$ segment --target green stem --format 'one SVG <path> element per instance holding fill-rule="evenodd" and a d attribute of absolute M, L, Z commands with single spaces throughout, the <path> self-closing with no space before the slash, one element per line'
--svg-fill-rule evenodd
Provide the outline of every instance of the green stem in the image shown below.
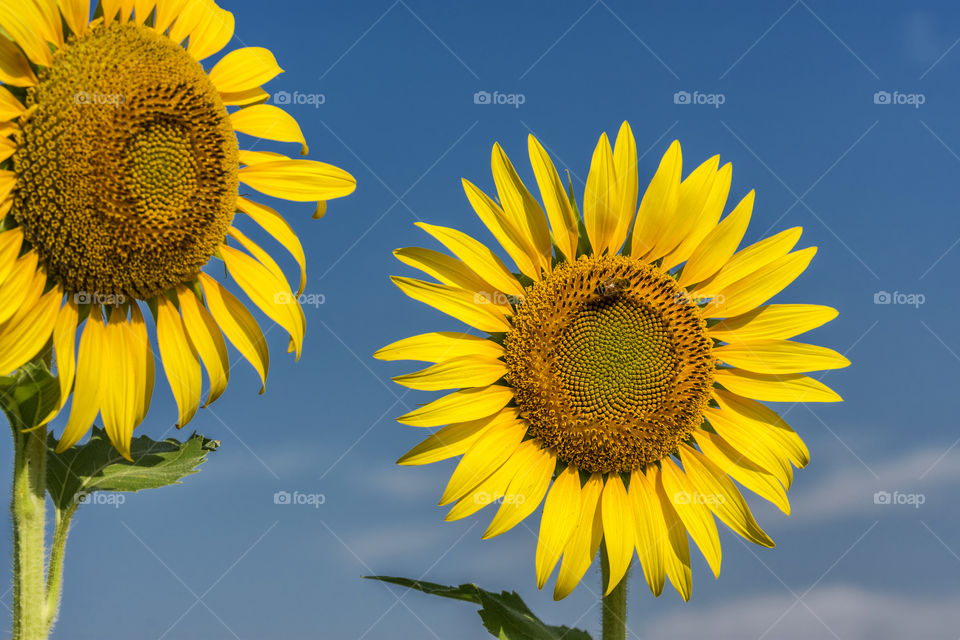
<path fill-rule="evenodd" d="M 73 504 L 64 511 L 56 510 L 56 521 L 52 541 L 47 572 L 46 589 L 47 626 L 48 632 L 52 630 L 58 613 L 61 596 L 64 557 L 67 538 L 72 517 L 76 510 L 76 504 Z"/>
<path fill-rule="evenodd" d="M 48 635 L 48 609 L 45 580 L 45 527 L 46 505 L 45 493 L 47 448 L 46 441 L 46 430 L 43 426 L 25 434 L 13 425 L 14 459 L 13 493 L 11 507 L 14 535 L 13 640 L 45 640 Z"/>
<path fill-rule="evenodd" d="M 617 586 L 607 595 L 602 598 L 602 640 L 626 640 L 627 622 L 627 585 L 629 573 L 629 569 Z M 601 589 L 605 592 L 610 575 L 610 569 L 606 549 L 601 548 L 601 560 L 602 580 Z"/>

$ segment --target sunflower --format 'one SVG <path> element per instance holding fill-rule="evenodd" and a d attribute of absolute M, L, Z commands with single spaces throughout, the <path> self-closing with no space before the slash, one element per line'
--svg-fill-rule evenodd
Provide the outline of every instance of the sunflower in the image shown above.
<path fill-rule="evenodd" d="M 114 447 L 129 459 L 131 434 L 148 412 L 154 385 L 154 358 L 142 305 L 154 315 L 160 358 L 178 406 L 178 427 L 190 421 L 201 401 L 201 362 L 210 381 L 205 407 L 224 392 L 230 368 L 224 335 L 255 368 L 265 384 L 269 355 L 261 328 L 242 302 L 203 269 L 214 256 L 262 312 L 290 334 L 290 349 L 299 357 L 305 324 L 298 298 L 305 285 L 305 257 L 297 236 L 279 213 L 238 194 L 239 182 L 270 197 L 316 203 L 319 218 L 327 200 L 348 195 L 355 189 L 355 179 L 338 167 L 272 153 L 239 150 L 237 133 L 308 147 L 296 120 L 279 108 L 264 103 L 270 96 L 260 87 L 282 71 L 270 51 L 256 46 L 232 50 L 206 71 L 202 62 L 222 49 L 233 38 L 234 16 L 209 0 L 101 0 L 91 21 L 89 0 L 24 0 L 0 3 L 0 349 L 0 375 L 7 375 L 52 347 L 62 393 L 53 417 L 74 397 L 58 450 L 69 448 L 86 434 L 99 413 Z M 240 211 L 290 252 L 302 271 L 296 296 L 272 256 L 232 224 Z"/>
<path fill-rule="evenodd" d="M 490 248 L 459 230 L 417 223 L 454 255 L 421 248 L 398 249 L 395 256 L 439 282 L 394 276 L 393 281 L 406 295 L 444 312 L 486 335 L 442 331 L 417 335 L 386 346 L 375 355 L 382 360 L 416 360 L 435 364 L 393 380 L 414 390 L 456 390 L 397 419 L 416 428 L 442 426 L 398 461 L 417 466 L 462 455 L 439 502 L 451 506 L 447 521 L 469 516 L 491 503 L 499 505 L 483 538 L 499 535 L 520 523 L 544 503 L 535 558 L 536 582 L 541 589 L 559 562 L 554 598 L 565 598 L 577 585 L 603 544 L 610 570 L 606 594 L 622 581 L 636 553 L 651 591 L 659 596 L 668 577 L 685 601 L 692 592 L 688 534 L 718 576 L 722 557 L 715 517 L 749 541 L 771 548 L 774 543 L 758 524 L 733 480 L 789 513 L 786 491 L 792 482 L 792 468 L 808 464 L 808 450 L 793 429 L 760 401 L 833 402 L 841 397 L 803 372 L 844 367 L 850 361 L 830 349 L 788 340 L 832 320 L 838 313 L 829 307 L 803 304 L 765 304 L 805 270 L 817 248 L 794 249 L 802 229 L 792 228 L 739 250 L 755 203 L 752 190 L 721 220 L 731 183 L 731 167 L 714 156 L 682 178 L 680 143 L 672 142 L 639 204 L 636 144 L 629 125 L 624 123 L 612 148 L 605 133 L 594 150 L 581 211 L 540 142 L 529 136 L 529 154 L 543 207 L 532 197 L 499 144 L 493 147 L 492 168 L 498 202 L 464 179 L 469 203 L 517 267 L 513 273 Z"/>

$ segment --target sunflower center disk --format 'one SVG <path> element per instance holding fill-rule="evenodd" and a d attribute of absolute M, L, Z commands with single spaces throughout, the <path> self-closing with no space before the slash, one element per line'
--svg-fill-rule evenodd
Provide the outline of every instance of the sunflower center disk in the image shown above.
<path fill-rule="evenodd" d="M 231 223 L 237 196 L 237 141 L 221 98 L 200 65 L 183 49 L 145 26 L 112 24 L 95 28 L 56 53 L 53 65 L 42 72 L 39 85 L 28 90 L 27 103 L 36 109 L 23 127 L 13 165 L 18 178 L 13 213 L 36 250 L 49 275 L 69 291 L 147 299 L 194 277 L 216 251 Z"/>
<path fill-rule="evenodd" d="M 708 401 L 715 365 L 705 324 L 696 305 L 690 303 L 672 277 L 638 261 L 618 256 L 581 259 L 571 265 L 561 265 L 551 276 L 532 289 L 514 317 L 514 327 L 505 340 L 510 381 L 516 389 L 516 401 L 536 437 L 547 447 L 554 448 L 560 458 L 590 472 L 628 472 L 672 454 L 702 421 L 702 411 Z"/>

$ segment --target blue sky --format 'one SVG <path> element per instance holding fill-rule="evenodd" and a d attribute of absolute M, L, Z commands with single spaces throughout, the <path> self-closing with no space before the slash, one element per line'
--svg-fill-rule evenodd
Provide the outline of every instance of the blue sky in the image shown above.
<path fill-rule="evenodd" d="M 775 550 L 748 547 L 723 530 L 724 564 L 717 582 L 700 556 L 694 561 L 694 599 L 685 605 L 672 590 L 655 600 L 636 575 L 629 600 L 635 637 L 848 638 L 954 637 L 960 621 L 960 532 L 955 505 L 960 473 L 957 421 L 953 407 L 960 370 L 955 273 L 960 269 L 960 120 L 960 8 L 947 3 L 785 1 L 724 3 L 538 2 L 433 3 L 414 0 L 356 3 L 223 1 L 238 19 L 233 46 L 268 46 L 286 71 L 267 88 L 299 97 L 290 106 L 311 145 L 311 157 L 345 167 L 359 180 L 355 195 L 331 203 L 325 220 L 312 221 L 309 206 L 280 205 L 308 251 L 308 292 L 324 303 L 306 307 L 307 339 L 300 364 L 285 355 L 282 331 L 268 333 L 274 357 L 266 394 L 260 397 L 253 368 L 238 364 L 225 396 L 190 425 L 224 444 L 199 473 L 178 487 L 131 496 L 119 507 L 89 504 L 78 511 L 68 551 L 64 606 L 54 639 L 409 638 L 486 638 L 472 607 L 360 580 L 363 574 L 381 573 L 518 591 L 544 620 L 598 630 L 598 569 L 561 605 L 536 590 L 533 572 L 536 519 L 492 541 L 479 540 L 490 514 L 448 524 L 436 504 L 453 464 L 401 469 L 392 463 L 423 435 L 392 420 L 430 395 L 405 391 L 388 380 L 411 366 L 373 361 L 376 348 L 410 334 L 458 327 L 454 320 L 406 298 L 388 282 L 388 274 L 411 274 L 390 255 L 395 247 L 431 245 L 416 220 L 456 227 L 489 240 L 462 194 L 460 177 L 490 188 L 489 149 L 499 140 L 525 178 L 532 176 L 525 158 L 526 136 L 532 131 L 573 175 L 580 192 L 596 138 L 630 120 L 641 152 L 641 180 L 648 180 L 671 140 L 680 139 L 688 168 L 717 153 L 734 164 L 732 200 L 756 188 L 757 199 L 748 242 L 796 224 L 805 228 L 801 245 L 821 248 L 811 267 L 778 300 L 832 305 L 841 316 L 808 338 L 846 353 L 854 365 L 822 377 L 847 399 L 841 405 L 779 406 L 812 449 L 812 463 L 795 477 L 791 518 L 756 499 L 751 502 L 758 519 L 779 544 Z M 177 416 L 168 388 L 158 381 L 154 407 L 141 430 L 155 438 L 167 437 Z M 324 495 L 319 507 L 273 504 L 277 490 Z M 874 504 L 876 491 L 924 496 L 921 506 Z M 474 95 L 484 90 L 514 104 L 475 104 Z"/>

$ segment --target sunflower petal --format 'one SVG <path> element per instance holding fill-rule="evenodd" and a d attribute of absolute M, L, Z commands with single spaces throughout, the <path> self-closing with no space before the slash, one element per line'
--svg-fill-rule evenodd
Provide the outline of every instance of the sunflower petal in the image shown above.
<path fill-rule="evenodd" d="M 678 280 L 680 286 L 686 287 L 708 279 L 719 271 L 732 257 L 743 238 L 750 220 L 756 192 L 751 190 L 722 221 L 711 230 L 694 250 L 684 267 Z"/>
<path fill-rule="evenodd" d="M 491 304 L 498 307 L 503 313 L 512 315 L 513 311 L 506 296 L 484 280 L 458 259 L 433 250 L 415 247 L 397 249 L 393 253 L 400 261 L 407 265 L 420 270 L 444 284 L 475 293 L 478 298 L 483 300 L 485 304 Z"/>
<path fill-rule="evenodd" d="M 842 368 L 850 365 L 850 360 L 830 348 L 784 340 L 755 340 L 748 343 L 740 343 L 718 347 L 712 351 L 715 356 L 728 365 L 754 372 L 774 374 L 783 373 L 797 373 Z"/>
<path fill-rule="evenodd" d="M 740 370 L 720 369 L 715 372 L 715 381 L 731 392 L 751 399 L 774 402 L 837 402 L 843 399 L 828 387 L 815 379 L 799 374 L 783 374 L 779 375 L 759 374 Z"/>
<path fill-rule="evenodd" d="M 392 276 L 391 280 L 409 297 L 429 305 L 479 330 L 491 333 L 509 331 L 512 326 L 497 307 L 487 304 L 484 296 L 453 287 L 410 278 Z"/>
<path fill-rule="evenodd" d="M 540 448 L 532 439 L 524 443 L 532 450 L 530 463 L 525 464 L 509 483 L 498 511 L 483 535 L 483 539 L 488 539 L 502 534 L 511 529 L 535 511 L 543 500 L 556 467 L 556 458 L 554 454 Z"/>
<path fill-rule="evenodd" d="M 323 201 L 346 196 L 356 189 L 356 179 L 344 170 L 329 164 L 307 160 L 287 160 L 261 163 L 239 169 L 238 176 L 241 182 L 269 196 L 300 202 Z"/>
<path fill-rule="evenodd" d="M 288 250 L 297 262 L 300 268 L 300 280 L 297 292 L 297 298 L 303 293 L 306 283 L 306 263 L 305 254 L 299 239 L 287 221 L 278 213 L 274 210 L 258 203 L 239 197 L 237 201 L 237 208 L 251 218 L 284 247 Z"/>
<path fill-rule="evenodd" d="M 675 140 L 670 146 L 662 158 L 657 171 L 641 200 L 633 230 L 631 255 L 637 258 L 647 257 L 651 260 L 661 257 L 652 255 L 664 232 L 673 222 L 673 218 L 679 199 L 681 178 L 682 156 L 679 142 Z"/>
<path fill-rule="evenodd" d="M 762 306 L 739 316 L 728 318 L 709 328 L 711 337 L 724 342 L 733 343 L 746 343 L 757 340 L 772 340 L 789 339 L 823 325 L 837 317 L 838 313 L 835 309 L 826 306 L 805 304 L 775 304 Z"/>
<path fill-rule="evenodd" d="M 301 145 L 301 155 L 307 155 L 308 149 L 304 136 L 297 121 L 289 114 L 280 108 L 272 105 L 260 104 L 240 109 L 229 116 L 233 127 L 236 131 L 258 138 L 282 142 L 297 143 Z"/>
<path fill-rule="evenodd" d="M 573 533 L 565 546 L 553 596 L 555 600 L 561 600 L 571 593 L 589 568 L 600 547 L 603 535 L 602 513 L 600 499 L 604 484 L 600 473 L 593 473 L 580 490 L 580 515 Z"/>
<path fill-rule="evenodd" d="M 474 355 L 495 359 L 504 355 L 503 347 L 487 338 L 454 332 L 437 332 L 417 335 L 395 342 L 380 349 L 373 355 L 378 359 L 386 361 L 405 360 L 432 362 L 439 362 L 463 356 Z"/>
<path fill-rule="evenodd" d="M 188 53 L 196 60 L 200 61 L 220 51 L 229 43 L 233 36 L 235 27 L 235 19 L 232 13 L 218 7 L 214 2 L 204 3 L 194 1 L 189 6 L 203 7 L 202 15 L 190 34 L 187 49 Z"/>
<path fill-rule="evenodd" d="M 28 362 L 41 351 L 49 339 L 55 327 L 59 309 L 63 300 L 63 291 L 57 284 L 48 292 L 19 311 L 0 329 L 0 375 L 8 375 Z M 42 284 L 36 290 L 42 290 L 43 275 L 35 279 Z"/>
<path fill-rule="evenodd" d="M 432 391 L 470 387 L 488 386 L 507 374 L 506 364 L 501 360 L 469 355 L 443 361 L 420 371 L 395 377 L 394 382 L 412 389 Z"/>
<path fill-rule="evenodd" d="M 26 107 L 4 87 L 0 86 L 0 121 L 10 121 L 21 116 Z"/>
<path fill-rule="evenodd" d="M 768 547 L 775 547 L 774 542 L 759 526 L 739 491 L 730 479 L 720 468 L 699 452 L 685 444 L 680 445 L 680 455 L 686 475 L 693 487 L 699 494 L 707 497 L 706 505 L 716 516 L 738 534 L 756 544 Z"/>
<path fill-rule="evenodd" d="M 434 237 L 481 278 L 498 290 L 510 295 L 522 298 L 525 292 L 522 286 L 517 279 L 494 253 L 480 242 L 457 230 L 449 228 L 417 222 L 416 225 Z"/>
<path fill-rule="evenodd" d="M 238 93 L 258 88 L 284 71 L 279 66 L 272 52 L 262 47 L 247 47 L 234 50 L 224 55 L 210 71 L 209 77 L 215 88 L 222 93 Z"/>
<path fill-rule="evenodd" d="M 616 176 L 617 196 L 614 208 L 617 219 L 617 227 L 610 243 L 611 251 L 619 250 L 624 244 L 636 216 L 638 205 L 638 193 L 639 185 L 636 142 L 630 126 L 627 122 L 623 122 L 619 131 L 614 145 L 613 156 L 613 162 Z"/>
<path fill-rule="evenodd" d="M 536 281 L 540 281 L 539 263 L 533 261 L 525 249 L 526 243 L 522 240 L 522 236 L 513 221 L 500 206 L 475 185 L 464 179 L 462 183 L 469 202 L 483 223 L 513 260 L 519 270 L 524 274 Z"/>
<path fill-rule="evenodd" d="M 538 590 L 542 589 L 561 556 L 562 552 L 575 530 L 579 519 L 581 505 L 580 492 L 581 487 L 579 473 L 575 467 L 568 465 L 558 476 L 547 494 L 542 514 L 535 559 Z"/>
<path fill-rule="evenodd" d="M 661 508 L 654 488 L 642 471 L 636 470 L 631 473 L 629 495 L 634 513 L 636 551 L 641 563 L 646 581 L 652 593 L 656 596 L 661 595 L 665 581 L 665 569 L 663 539 L 666 531 Z"/>
<path fill-rule="evenodd" d="M 747 441 L 767 445 L 776 450 L 780 456 L 788 459 L 800 469 L 809 463 L 809 451 L 797 433 L 773 410 L 757 402 L 720 389 L 714 389 L 714 398 L 721 410 L 731 412 L 737 416 L 735 423 L 739 431 L 745 433 Z"/>
<path fill-rule="evenodd" d="M 566 192 L 555 167 L 546 151 L 531 133 L 528 137 L 528 152 L 555 242 L 563 255 L 569 261 L 575 260 L 578 243 L 578 222 Z"/>
<path fill-rule="evenodd" d="M 692 538 L 703 554 L 715 576 L 719 577 L 722 555 L 722 551 L 716 526 L 713 517 L 705 504 L 707 496 L 701 496 L 682 470 L 669 458 L 664 458 L 661 462 L 663 484 L 673 506 Z"/>
<path fill-rule="evenodd" d="M 119 307 L 112 307 L 104 336 L 105 352 L 110 356 L 110 364 L 105 370 L 104 395 L 101 411 L 104 428 L 113 446 L 125 458 L 132 461 L 130 446 L 137 411 L 138 395 L 135 388 L 136 374 L 134 367 L 135 358 L 129 348 L 127 325 L 127 313 Z"/>
<path fill-rule="evenodd" d="M 492 153 L 492 171 L 499 198 L 505 213 L 513 219 L 516 228 L 520 233 L 521 246 L 525 248 L 531 262 L 545 272 L 550 270 L 552 256 L 552 248 L 547 220 L 540 206 L 522 182 L 512 164 L 499 144 L 495 144 Z"/>
<path fill-rule="evenodd" d="M 38 84 L 38 79 L 33 71 L 27 58 L 20 50 L 15 43 L 0 35 L 0 83 L 20 87 L 31 87 Z"/>
<path fill-rule="evenodd" d="M 747 459 L 718 435 L 702 430 L 697 430 L 694 437 L 704 455 L 714 463 L 725 473 L 745 487 L 777 506 L 786 515 L 790 515 L 790 505 L 784 489 L 780 482 L 771 474 L 765 471 Z"/>
<path fill-rule="evenodd" d="M 660 538 L 663 542 L 660 546 L 662 550 L 666 574 L 685 602 L 690 600 L 692 589 L 692 580 L 688 539 L 686 527 L 675 509 L 671 500 L 668 496 L 663 481 L 663 475 L 655 465 L 649 465 L 647 469 L 647 479 L 654 488 L 661 512 L 664 530 L 660 534 Z"/>
<path fill-rule="evenodd" d="M 513 390 L 507 386 L 491 385 L 487 387 L 471 388 L 451 393 L 397 418 L 398 422 L 412 426 L 437 426 L 457 422 L 476 419 L 491 415 L 506 406 L 513 397 Z"/>
<path fill-rule="evenodd" d="M 618 207 L 619 197 L 613 154 L 608 138 L 604 132 L 600 138 L 594 150 L 586 183 L 583 206 L 584 225 L 594 254 L 615 253 L 620 248 L 611 246 L 620 223 Z"/>
<path fill-rule="evenodd" d="M 135 392 L 137 396 L 137 402 L 134 426 L 140 424 L 148 413 L 150 407 L 155 380 L 155 370 L 154 357 L 144 317 L 138 303 L 134 302 L 131 306 L 131 320 L 128 334 L 129 346 L 136 378 Z"/>
<path fill-rule="evenodd" d="M 730 191 L 732 176 L 732 165 L 728 163 L 719 169 L 712 184 L 709 195 L 699 214 L 685 237 L 674 251 L 664 258 L 662 268 L 668 271 L 674 267 L 688 260 L 710 231 L 715 228 L 720 219 Z"/>
<path fill-rule="evenodd" d="M 178 427 L 182 428 L 192 419 L 198 409 L 201 396 L 201 374 L 200 361 L 193 343 L 189 340 L 181 317 L 175 305 L 164 295 L 157 297 L 157 337 L 162 363 L 169 383 L 178 407 Z"/>
<path fill-rule="evenodd" d="M 100 410 L 105 368 L 103 361 L 105 350 L 104 334 L 105 330 L 99 305 L 92 305 L 80 341 L 77 359 L 76 379 L 70 415 L 56 449 L 57 453 L 61 453 L 72 446 L 88 432 Z"/>
<path fill-rule="evenodd" d="M 259 87 L 255 87 L 247 90 L 235 92 L 221 92 L 220 95 L 222 101 L 225 106 L 234 106 L 245 107 L 265 103 L 270 97 L 269 93 Z"/>
<path fill-rule="evenodd" d="M 44 424 L 53 419 L 65 406 L 74 383 L 74 377 L 76 369 L 76 337 L 79 315 L 79 311 L 75 302 L 69 296 L 67 300 L 59 310 L 53 331 L 53 343 L 56 366 L 56 373 L 59 384 L 60 397 L 56 407 L 44 420 Z"/>
<path fill-rule="evenodd" d="M 207 406 L 217 399 L 225 390 L 229 380 L 229 359 L 225 340 L 216 322 L 194 292 L 181 285 L 176 289 L 184 324 L 189 338 L 196 349 L 207 372 L 209 380 L 209 394 L 203 406 Z"/>
<path fill-rule="evenodd" d="M 532 463 L 536 450 L 526 443 L 512 454 L 491 474 L 470 490 L 459 500 L 452 507 L 445 517 L 446 521 L 452 521 L 466 517 L 504 498 L 510 483 L 514 477 Z"/>
<path fill-rule="evenodd" d="M 737 414 L 730 411 L 717 410 L 711 407 L 704 410 L 704 417 L 709 421 L 715 432 L 736 450 L 742 456 L 776 477 L 783 485 L 788 491 L 793 481 L 793 471 L 788 457 L 780 455 L 763 440 L 753 440 L 751 429 L 744 429 L 739 426 Z M 772 436 L 766 439 L 772 441 Z"/>
<path fill-rule="evenodd" d="M 43 34 L 49 32 L 49 27 L 40 11 L 30 2 L 0 3 L 0 26 L 24 52 L 31 62 L 42 67 L 50 67 L 54 58 Z M 7 40 L 4 36 L 0 34 L 0 40 Z"/>
<path fill-rule="evenodd" d="M 90 12 L 90 0 L 58 0 L 58 5 L 63 18 L 72 32 L 77 35 L 85 33 L 88 27 Z"/>
<path fill-rule="evenodd" d="M 487 418 L 488 424 L 483 437 L 477 440 L 463 456 L 451 476 L 438 504 L 442 506 L 459 500 L 500 467 L 519 447 L 527 430 L 523 423 L 519 421 L 515 410 L 507 409 Z"/>
<path fill-rule="evenodd" d="M 634 511 L 625 487 L 619 474 L 610 473 L 605 483 L 601 499 L 601 505 L 603 532 L 609 566 L 609 579 L 605 587 L 605 595 L 609 595 L 625 576 L 631 561 L 635 545 L 635 532 Z"/>
<path fill-rule="evenodd" d="M 22 227 L 14 227 L 16 228 L 0 233 L 0 286 L 4 283 L 18 263 L 18 258 L 23 239 L 23 232 Z"/>
<path fill-rule="evenodd" d="M 720 290 L 715 291 L 712 300 L 703 308 L 702 313 L 705 318 L 738 316 L 766 302 L 793 282 L 807 267 L 818 250 L 815 246 L 785 255 L 749 275 Z"/>
<path fill-rule="evenodd" d="M 475 420 L 451 424 L 436 431 L 401 457 L 396 463 L 400 465 L 424 465 L 462 455 L 466 453 L 475 442 L 487 431 L 487 427 L 495 422 L 496 416 Z"/>
<path fill-rule="evenodd" d="M 234 296 L 211 277 L 201 272 L 198 277 L 206 297 L 207 306 L 217 324 L 236 349 L 253 365 L 260 377 L 262 385 L 260 393 L 264 392 L 266 378 L 269 366 L 269 354 L 263 334 L 252 315 Z"/>

